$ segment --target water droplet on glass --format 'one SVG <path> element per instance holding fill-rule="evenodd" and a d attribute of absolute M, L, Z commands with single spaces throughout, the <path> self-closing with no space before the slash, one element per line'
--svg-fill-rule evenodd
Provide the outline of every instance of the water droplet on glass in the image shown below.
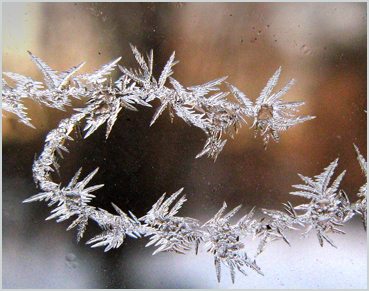
<path fill-rule="evenodd" d="M 76 256 L 74 254 L 70 253 L 71 254 L 66 255 L 65 260 L 66 258 L 66 262 L 65 263 L 68 268 L 77 268 L 79 266 L 78 262 L 74 261 L 76 260 Z"/>
<path fill-rule="evenodd" d="M 66 255 L 66 260 L 69 261 L 74 261 L 76 257 L 75 255 L 71 253 L 71 254 Z"/>
<path fill-rule="evenodd" d="M 307 45 L 306 44 L 302 45 L 300 49 L 300 53 L 305 56 L 309 56 L 313 55 L 312 53 L 312 49 Z"/>

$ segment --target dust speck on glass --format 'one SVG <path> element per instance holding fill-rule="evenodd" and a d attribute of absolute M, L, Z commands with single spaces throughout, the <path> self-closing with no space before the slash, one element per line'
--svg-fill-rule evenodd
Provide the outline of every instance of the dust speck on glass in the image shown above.
<path fill-rule="evenodd" d="M 309 234 L 315 233 L 317 246 L 340 248 L 340 238 L 334 234 L 344 234 L 349 230 L 366 231 L 367 186 L 353 183 L 367 178 L 365 151 L 366 126 L 353 128 L 351 124 L 363 122 L 358 116 L 365 117 L 366 90 L 361 81 L 367 76 L 361 70 L 348 82 L 343 77 L 361 67 L 362 23 L 349 24 L 357 31 L 351 39 L 339 38 L 346 28 L 334 20 L 338 13 L 348 18 L 355 12 L 362 12 L 366 5 L 346 4 L 204 3 L 127 3 L 107 4 L 75 3 L 57 4 L 44 3 L 32 7 L 47 21 L 49 11 L 58 16 L 51 23 L 56 24 L 65 19 L 57 9 L 79 16 L 94 28 L 87 28 L 86 37 L 95 32 L 101 40 L 98 49 L 85 48 L 88 59 L 79 59 L 80 64 L 60 72 L 40 58 L 36 45 L 29 41 L 28 55 L 43 77 L 43 83 L 29 73 L 3 71 L 2 88 L 2 108 L 9 113 L 3 121 L 16 118 L 21 123 L 2 126 L 6 144 L 9 125 L 18 130 L 42 131 L 29 170 L 38 190 L 23 198 L 22 202 L 45 201 L 52 210 L 46 220 L 71 221 L 66 230 L 76 229 L 78 243 L 88 236 L 87 244 L 113 254 L 101 260 L 116 259 L 118 248 L 123 249 L 120 261 L 124 264 L 124 249 L 136 244 L 135 253 L 141 252 L 146 259 L 146 247 L 156 248 L 151 253 L 165 266 L 165 255 L 179 263 L 188 264 L 183 255 L 193 261 L 200 255 L 212 270 L 215 283 L 201 282 L 198 287 L 223 286 L 225 276 L 236 287 L 274 279 L 271 259 L 278 250 L 292 254 L 308 246 L 296 238 L 307 240 L 310 245 Z M 70 249 L 63 244 L 65 267 L 87 273 L 85 252 L 79 244 Z M 135 285 L 129 281 L 114 282 L 113 275 L 107 284 L 114 288 L 195 287 L 179 278 L 177 282 L 170 280 L 163 285 L 154 279 Z M 121 45 L 129 47 L 136 63 L 126 55 L 100 65 L 117 50 L 117 43 L 108 48 L 112 37 L 120 40 Z M 44 125 L 31 110 L 34 105 L 52 115 L 54 128 Z M 318 287 L 287 279 L 261 286 Z M 149 37 L 139 36 L 136 42 L 123 25 L 130 25 L 135 32 L 149 33 Z M 98 58 L 100 69 L 88 67 L 92 74 L 84 69 L 93 57 Z M 156 277 L 158 268 L 144 270 L 141 276 Z M 3 147 L 6 168 L 10 165 L 7 158 L 17 156 Z M 5 169 L 5 187 L 12 187 L 10 171 Z M 69 62 L 67 46 L 62 48 L 63 66 Z M 5 286 L 22 286 L 12 282 L 13 275 L 9 272 Z M 156 196 L 164 184 L 172 194 Z M 344 51 L 344 44 L 351 41 L 355 53 Z M 349 165 L 350 181 L 345 184 L 345 164 Z M 281 24 L 285 16 L 284 8 L 295 15 Z M 239 219 L 233 220 L 241 211 L 241 203 L 248 209 Z M 71 30 L 76 21 L 72 16 L 65 23 Z M 3 61 L 13 57 L 10 50 L 3 52 Z M 355 93 L 357 101 L 353 106 L 348 97 Z M 261 277 L 241 278 L 237 274 L 248 276 L 253 273 Z M 54 38 L 50 41 L 50 50 L 59 42 Z M 325 28 L 319 30 L 314 25 L 314 19 Z M 335 95 L 336 87 L 346 98 Z M 316 32 L 308 37 L 301 37 L 308 31 Z M 306 256 L 303 264 L 315 259 Z M 76 36 L 68 36 L 72 46 Z M 170 19 L 178 19 L 172 26 L 168 23 Z M 186 74 L 180 73 L 182 61 Z M 181 209 L 187 216 L 177 216 Z M 344 247 L 356 248 L 354 242 Z M 179 54 L 187 59 L 175 60 Z M 357 217 L 364 227 L 359 229 Z M 333 251 L 325 251 L 331 259 Z M 125 66 L 125 57 L 132 66 Z M 120 12 L 130 16 L 122 19 Z M 202 21 L 208 21 L 206 27 L 201 26 Z M 226 71 L 229 77 L 219 77 Z M 245 76 L 242 65 L 248 68 Z M 217 16 L 209 22 L 212 13 Z M 168 53 L 168 47 L 177 51 Z M 18 69 L 6 64 L 5 68 Z M 147 258 L 144 265 L 152 263 Z M 349 82 L 357 84 L 354 89 Z"/>

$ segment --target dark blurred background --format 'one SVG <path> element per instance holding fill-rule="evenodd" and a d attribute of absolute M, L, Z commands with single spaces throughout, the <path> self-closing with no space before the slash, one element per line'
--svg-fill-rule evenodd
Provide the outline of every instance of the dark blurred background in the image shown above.
<path fill-rule="evenodd" d="M 281 204 L 290 201 L 294 206 L 308 201 L 300 197 L 289 195 L 301 181 L 297 173 L 311 177 L 320 174 L 337 156 L 340 160 L 335 175 L 348 170 L 340 186 L 354 203 L 358 189 L 365 181 L 357 160 L 353 144 L 357 145 L 363 155 L 367 155 L 367 3 L 170 3 L 2 3 L 2 70 L 26 75 L 41 81 L 43 76 L 29 59 L 28 50 L 46 62 L 51 68 L 61 71 L 86 61 L 81 73 L 92 72 L 119 56 L 123 57 L 119 64 L 128 67 L 137 67 L 128 43 L 135 45 L 143 53 L 154 50 L 155 74 L 157 78 L 173 50 L 180 61 L 174 68 L 174 76 L 184 87 L 198 85 L 223 76 L 254 101 L 279 66 L 283 68 L 276 91 L 293 78 L 297 81 L 284 97 L 285 101 L 305 101 L 307 105 L 300 107 L 300 115 L 313 115 L 318 117 L 280 134 L 280 143 L 272 141 L 265 152 L 261 137 L 255 138 L 252 130 L 245 123 L 233 141 L 230 137 L 215 164 L 211 159 L 194 157 L 202 150 L 206 137 L 202 131 L 175 117 L 173 125 L 166 111 L 153 126 L 148 126 L 159 102 L 152 102 L 153 108 L 140 107 L 138 112 L 122 110 L 109 138 L 105 141 L 105 125 L 86 140 L 77 139 L 67 145 L 70 152 L 61 163 L 61 177 L 54 180 L 66 184 L 79 168 L 83 167 L 82 178 L 96 168 L 101 167 L 90 185 L 103 184 L 92 204 L 114 213 L 111 202 L 139 217 L 144 215 L 164 192 L 173 193 L 183 186 L 188 200 L 178 215 L 195 217 L 203 223 L 213 216 L 226 200 L 229 210 L 242 203 L 243 207 L 235 219 L 239 219 L 253 207 L 283 210 Z M 246 268 L 249 278 L 237 273 L 235 286 L 231 284 L 228 269 L 223 268 L 221 285 L 217 283 L 212 257 L 201 246 L 199 255 L 190 254 L 185 256 L 167 253 L 150 256 L 154 249 L 144 247 L 148 239 L 135 240 L 128 237 L 120 248 L 104 254 L 103 249 L 92 249 L 83 243 L 101 231 L 92 221 L 81 243 L 76 244 L 76 230 L 65 232 L 69 222 L 44 221 L 50 212 L 45 203 L 21 204 L 23 200 L 39 192 L 33 182 L 31 169 L 35 154 L 41 153 L 47 132 L 56 127 L 61 119 L 70 116 L 74 111 L 61 112 L 26 101 L 28 111 L 36 130 L 19 123 L 16 116 L 3 111 L 2 128 L 3 281 L 3 288 L 367 288 L 366 233 L 363 229 L 360 217 L 355 217 L 344 228 L 346 235 L 331 235 L 339 249 L 328 246 L 320 247 L 314 233 L 304 240 L 291 233 L 292 248 L 281 242 L 271 243 L 257 261 L 265 278 Z M 252 256 L 255 252 L 255 242 L 245 248 Z M 73 106 L 81 107 L 84 101 L 73 100 Z"/>

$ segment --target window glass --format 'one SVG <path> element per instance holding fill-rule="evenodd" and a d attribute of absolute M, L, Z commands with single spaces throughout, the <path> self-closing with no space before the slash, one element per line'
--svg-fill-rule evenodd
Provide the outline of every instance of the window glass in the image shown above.
<path fill-rule="evenodd" d="M 279 134 L 280 142 L 270 138 L 266 151 L 260 133 L 254 139 L 253 119 L 248 117 L 233 139 L 225 132 L 226 145 L 216 160 L 207 157 L 195 158 L 202 150 L 206 141 L 205 132 L 175 116 L 172 122 L 167 108 L 153 125 L 148 126 L 161 102 L 154 100 L 151 107 L 137 106 L 138 111 L 121 110 L 107 140 L 105 124 L 85 140 L 77 133 L 70 134 L 75 139 L 64 144 L 70 150 L 59 159 L 60 171 L 53 174 L 53 181 L 65 188 L 79 168 L 83 168 L 80 181 L 99 166 L 99 170 L 89 185 L 105 184 L 103 188 L 97 190 L 91 204 L 116 214 L 112 202 L 126 213 L 130 211 L 138 217 L 144 216 L 165 191 L 168 196 L 183 187 L 187 200 L 177 215 L 196 218 L 203 224 L 216 214 L 225 200 L 228 212 L 242 203 L 242 207 L 230 221 L 234 223 L 256 206 L 255 219 L 266 217 L 261 208 L 283 211 L 283 203 L 291 202 L 293 206 L 308 203 L 309 199 L 288 193 L 298 190 L 291 186 L 304 183 L 298 174 L 312 178 L 322 173 L 335 159 L 340 158 L 331 182 L 343 171 L 347 171 L 340 185 L 352 203 L 357 202 L 359 189 L 366 181 L 359 164 L 353 143 L 367 159 L 367 3 L 177 3 L 3 3 L 3 23 L 2 64 L 3 72 L 14 72 L 42 81 L 42 74 L 31 60 L 27 49 L 55 70 L 63 71 L 86 61 L 79 74 L 91 73 L 121 56 L 119 65 L 129 68 L 138 68 L 130 43 L 145 55 L 153 49 L 154 60 L 153 75 L 157 80 L 173 52 L 179 63 L 174 66 L 172 77 L 184 87 L 199 85 L 223 77 L 254 102 L 275 72 L 282 67 L 278 83 L 272 92 L 277 92 L 293 78 L 294 83 L 282 98 L 285 102 L 304 101 L 296 116 L 317 116 Z M 81 242 L 76 242 L 76 229 L 66 231 L 73 218 L 59 223 L 45 219 L 56 206 L 48 207 L 46 202 L 23 204 L 23 200 L 39 193 L 32 176 L 32 164 L 42 151 L 47 133 L 58 126 L 61 119 L 69 117 L 88 100 L 72 99 L 72 104 L 63 111 L 42 106 L 31 100 L 25 100 L 24 105 L 35 129 L 18 122 L 18 116 L 3 110 L 2 127 L 3 155 L 3 288 L 246 288 L 367 288 L 366 234 L 359 214 L 340 227 L 346 235 L 328 233 L 338 248 L 333 248 L 326 242 L 321 248 L 314 230 L 305 240 L 298 237 L 305 229 L 298 225 L 299 231 L 286 233 L 292 247 L 281 240 L 268 244 L 264 252 L 257 257 L 257 263 L 265 277 L 246 267 L 247 278 L 237 270 L 235 284 L 231 280 L 229 269 L 223 265 L 221 283 L 217 282 L 213 257 L 201 242 L 198 255 L 192 250 L 188 254 L 160 253 L 152 256 L 155 246 L 145 248 L 149 238 L 134 239 L 128 236 L 119 248 L 104 252 L 104 248 L 91 248 L 85 242 L 102 231 L 95 222 L 90 221 Z M 245 250 L 251 257 L 255 255 L 258 239 L 245 239 Z M 118 67 L 112 75 L 115 81 L 122 74 Z M 222 92 L 230 92 L 229 88 L 224 82 L 219 87 Z M 233 102 L 237 101 L 231 93 L 226 97 Z M 11 79 L 2 75 L 12 85 Z"/>

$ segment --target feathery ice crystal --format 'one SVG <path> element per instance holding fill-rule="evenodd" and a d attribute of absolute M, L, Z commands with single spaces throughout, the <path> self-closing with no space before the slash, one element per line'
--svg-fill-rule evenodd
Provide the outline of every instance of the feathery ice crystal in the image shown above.
<path fill-rule="evenodd" d="M 289 193 L 307 198 L 311 202 L 294 207 L 288 202 L 284 204 L 285 211 L 261 209 L 270 219 L 253 220 L 254 208 L 234 225 L 229 221 L 242 206 L 237 207 L 222 217 L 226 204 L 208 221 L 202 225 L 194 218 L 176 216 L 186 199 L 184 195 L 169 209 L 184 189 L 179 190 L 166 199 L 164 194 L 143 217 L 137 218 L 131 211 L 128 215 L 113 203 L 116 214 L 88 205 L 95 196 L 90 193 L 100 189 L 104 185 L 86 186 L 97 173 L 98 168 L 77 183 L 82 168 L 76 173 L 67 186 L 63 187 L 52 180 L 51 173 L 60 169 L 56 155 L 63 157 L 62 151 L 69 152 L 63 143 L 67 140 L 73 140 L 70 135 L 76 126 L 85 119 L 85 139 L 106 122 L 106 139 L 110 134 L 121 109 L 137 110 L 136 105 L 149 106 L 154 99 L 160 99 L 160 105 L 154 114 L 150 127 L 167 108 L 172 121 L 176 115 L 187 123 L 203 130 L 208 137 L 203 149 L 195 158 L 205 155 L 216 160 L 226 142 L 223 134 L 229 134 L 232 138 L 246 118 L 253 118 L 252 128 L 263 136 L 266 149 L 271 136 L 278 143 L 278 133 L 315 117 L 295 117 L 293 113 L 305 102 L 284 102 L 281 98 L 295 81 L 293 80 L 276 93 L 271 94 L 281 73 L 281 67 L 275 73 L 254 103 L 233 85 L 225 82 L 238 103 L 229 102 L 226 97 L 230 92 L 221 92 L 218 87 L 226 80 L 226 76 L 201 85 L 185 88 L 172 77 L 175 53 L 171 55 L 158 80 L 153 77 L 153 50 L 148 54 L 146 60 L 136 47 L 130 46 L 139 65 L 139 69 L 129 69 L 119 66 L 123 74 L 114 83 L 110 75 L 122 58 L 118 58 L 91 74 L 75 75 L 84 63 L 59 74 L 30 52 L 31 59 L 43 73 L 46 87 L 40 82 L 15 73 L 3 72 L 4 75 L 14 80 L 15 87 L 10 86 L 3 77 L 2 101 L 3 109 L 18 116 L 21 122 L 33 128 L 22 100 L 29 98 L 40 104 L 61 110 L 71 105 L 70 97 L 87 100 L 84 108 L 74 108 L 78 112 L 60 121 L 59 126 L 48 133 L 42 153 L 35 161 L 33 167 L 34 180 L 42 191 L 23 202 L 48 201 L 48 206 L 58 205 L 47 219 L 57 218 L 57 222 L 77 217 L 67 229 L 77 228 L 77 241 L 82 239 L 89 220 L 96 221 L 104 231 L 86 242 L 94 247 L 104 246 L 106 251 L 121 246 L 126 235 L 136 238 L 150 236 L 147 246 L 154 245 L 158 247 L 153 254 L 160 252 L 173 252 L 184 254 L 194 248 L 197 254 L 200 243 L 205 243 L 204 247 L 213 255 L 217 279 L 221 281 L 221 264 L 230 269 L 231 278 L 234 283 L 236 269 L 246 276 L 243 267 L 247 267 L 263 275 L 255 260 L 264 250 L 268 243 L 280 239 L 290 244 L 285 232 L 298 230 L 295 226 L 307 227 L 302 238 L 315 228 L 321 247 L 324 240 L 335 246 L 332 240 L 325 234 L 329 232 L 344 233 L 336 226 L 341 226 L 356 214 L 361 214 L 366 229 L 366 184 L 359 189 L 359 200 L 351 205 L 343 190 L 338 190 L 344 171 L 329 187 L 329 182 L 338 164 L 338 159 L 331 163 L 324 172 L 313 179 L 299 175 L 306 185 L 294 185 L 299 191 Z M 258 247 L 253 257 L 246 254 L 247 237 L 260 238 Z M 366 161 L 355 145 L 361 167 L 366 177 Z M 168 80 L 172 88 L 167 87 Z M 304 212 L 298 215 L 296 210 Z"/>

